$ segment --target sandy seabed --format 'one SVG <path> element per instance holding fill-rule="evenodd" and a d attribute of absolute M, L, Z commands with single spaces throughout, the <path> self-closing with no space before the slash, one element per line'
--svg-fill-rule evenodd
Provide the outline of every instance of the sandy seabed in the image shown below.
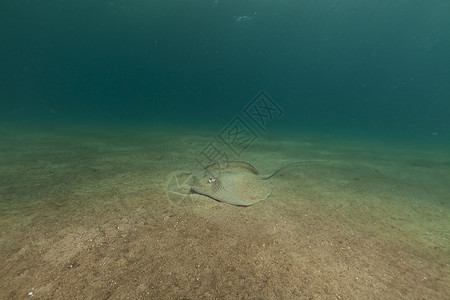
<path fill-rule="evenodd" d="M 267 200 L 247 208 L 223 204 L 202 196 L 177 197 L 166 190 L 177 170 L 200 170 L 195 159 L 216 136 L 215 132 L 168 130 L 157 128 L 72 128 L 20 129 L 4 125 L 0 131 L 0 299 L 140 299 L 449 299 L 450 291 L 450 169 L 449 149 L 419 149 L 410 145 L 367 140 L 355 140 L 324 135 L 262 135 L 237 158 L 251 163 L 264 173 L 292 161 L 321 159 L 328 162 L 289 168 L 270 179 L 272 194 Z"/>

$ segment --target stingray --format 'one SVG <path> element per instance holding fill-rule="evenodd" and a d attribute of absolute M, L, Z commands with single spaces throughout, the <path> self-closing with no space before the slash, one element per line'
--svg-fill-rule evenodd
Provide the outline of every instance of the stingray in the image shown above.
<path fill-rule="evenodd" d="M 265 200 L 271 195 L 270 185 L 266 181 L 284 169 L 293 165 L 315 163 L 319 161 L 307 161 L 290 163 L 267 174 L 260 174 L 255 167 L 248 163 L 240 161 L 230 161 L 228 162 L 211 164 L 205 168 L 201 173 L 193 174 L 190 178 L 189 187 L 189 193 L 203 195 L 217 201 L 237 206 L 250 206 Z"/>

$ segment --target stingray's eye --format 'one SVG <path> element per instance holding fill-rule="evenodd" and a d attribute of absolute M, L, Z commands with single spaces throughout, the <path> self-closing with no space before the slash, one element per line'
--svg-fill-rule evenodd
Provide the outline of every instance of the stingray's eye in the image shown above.
<path fill-rule="evenodd" d="M 208 178 L 208 183 L 214 183 L 216 180 L 216 178 L 210 178 L 209 180 Z"/>

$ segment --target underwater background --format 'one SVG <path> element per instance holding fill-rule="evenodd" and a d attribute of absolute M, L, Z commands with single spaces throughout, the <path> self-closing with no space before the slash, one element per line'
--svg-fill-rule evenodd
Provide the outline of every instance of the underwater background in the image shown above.
<path fill-rule="evenodd" d="M 0 112 L 2 119 L 26 122 L 83 122 L 187 124 L 220 127 L 237 114 L 262 90 L 266 91 L 285 112 L 284 117 L 271 125 L 282 130 L 307 132 L 316 131 L 388 136 L 435 140 L 448 140 L 450 125 L 450 32 L 450 2 L 441 0 L 357 1 L 205 1 L 58 1 L 10 1 L 1 3 L 0 33 L 3 41 L 0 50 Z"/>
<path fill-rule="evenodd" d="M 258 0 L 88 0 L 17 0 L 0 2 L 0 299 L 144 299 L 447 299 L 450 288 L 450 51 L 450 1 L 446 0 Z M 216 165 L 204 170 L 205 165 L 234 160 L 239 162 Z M 218 170 L 212 177 L 207 170 Z"/>

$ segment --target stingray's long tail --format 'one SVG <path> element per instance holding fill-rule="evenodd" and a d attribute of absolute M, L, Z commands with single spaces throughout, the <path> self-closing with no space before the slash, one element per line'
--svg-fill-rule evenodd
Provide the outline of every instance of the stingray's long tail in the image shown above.
<path fill-rule="evenodd" d="M 309 161 L 305 161 L 293 162 L 285 165 L 269 174 L 262 177 L 261 180 L 265 180 L 268 179 L 272 177 L 281 171 L 285 169 L 294 165 L 298 165 L 311 164 L 329 162 L 326 160 L 311 160 Z"/>

